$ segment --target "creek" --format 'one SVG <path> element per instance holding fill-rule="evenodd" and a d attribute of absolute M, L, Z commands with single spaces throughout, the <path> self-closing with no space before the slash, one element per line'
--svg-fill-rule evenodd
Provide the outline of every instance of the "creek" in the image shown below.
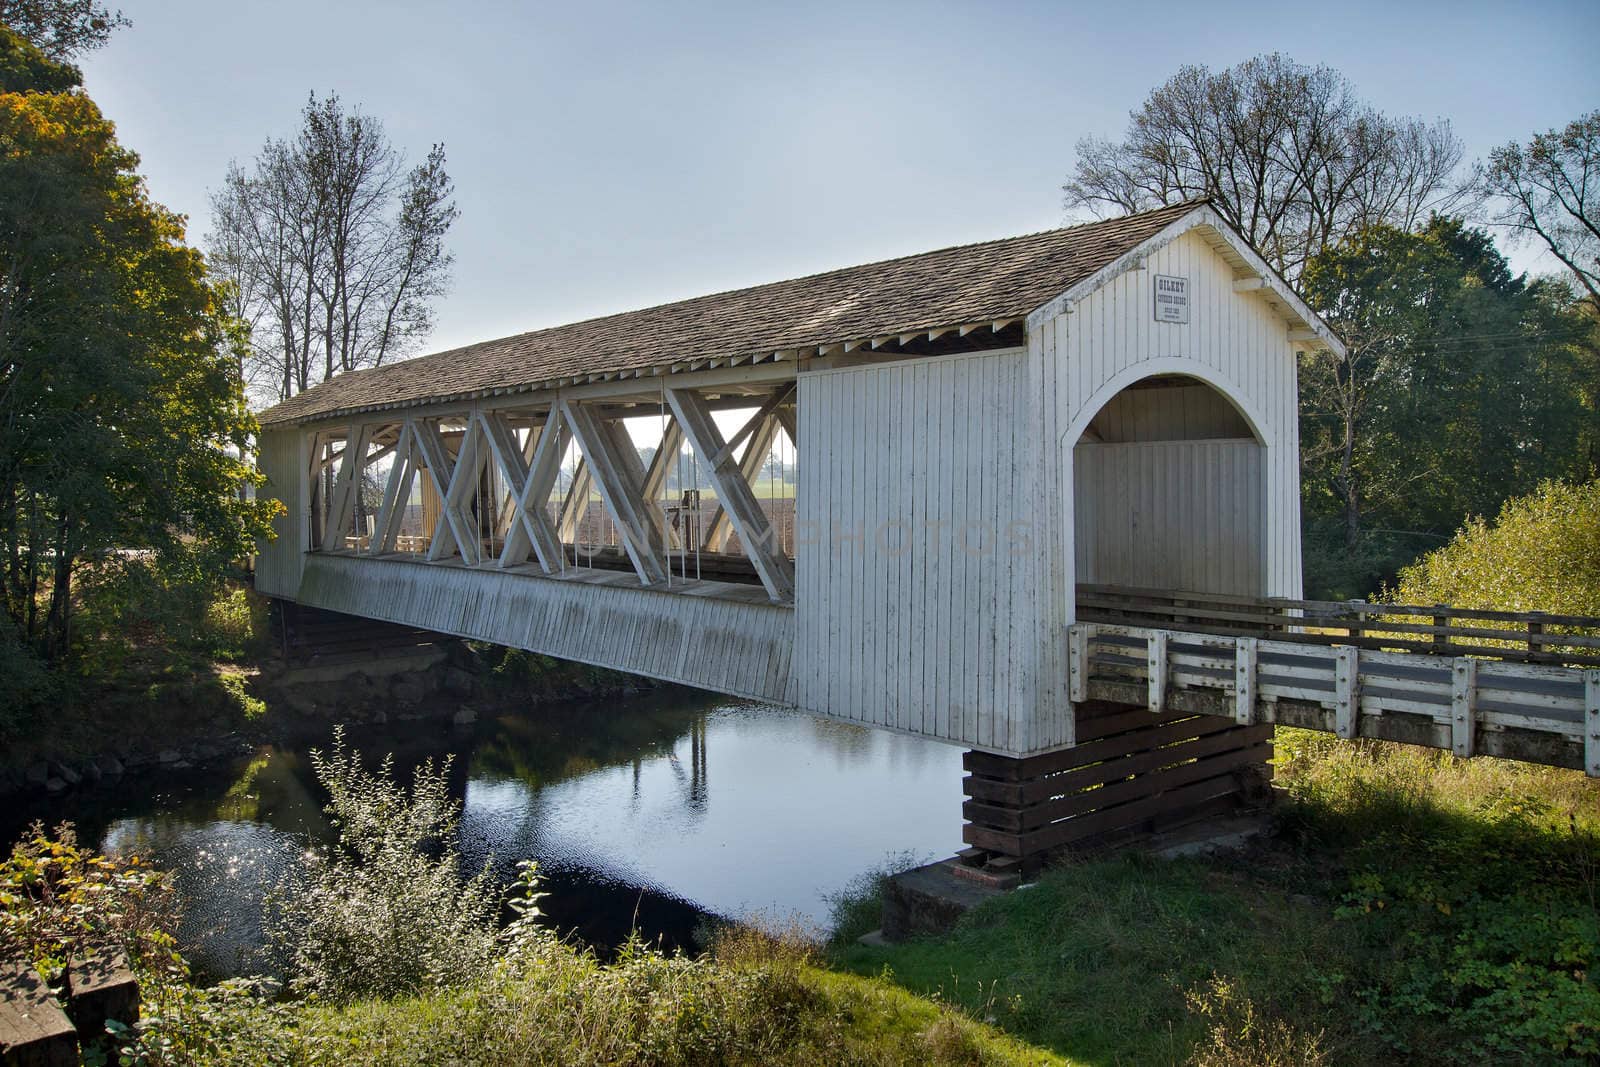
<path fill-rule="evenodd" d="M 547 895 L 540 905 L 553 925 L 605 954 L 635 930 L 665 948 L 696 949 L 695 931 L 712 916 L 822 929 L 828 923 L 830 898 L 873 869 L 950 856 L 961 844 L 961 751 L 955 746 L 679 691 L 586 705 L 549 705 L 484 721 L 468 729 L 421 723 L 350 730 L 346 741 L 372 763 L 391 752 L 402 783 L 420 760 L 453 756 L 450 783 L 463 808 L 459 844 L 467 872 L 488 858 L 507 883 L 520 859 L 537 859 Z M 114 854 L 147 856 L 174 872 L 185 913 L 179 942 L 199 973 L 212 978 L 258 970 L 261 895 L 310 843 L 329 839 L 323 796 L 310 767 L 309 745 L 263 746 L 233 762 L 185 772 L 160 772 L 8 811 L 0 820 L 7 842 L 35 818 L 76 823 L 80 840 Z"/>

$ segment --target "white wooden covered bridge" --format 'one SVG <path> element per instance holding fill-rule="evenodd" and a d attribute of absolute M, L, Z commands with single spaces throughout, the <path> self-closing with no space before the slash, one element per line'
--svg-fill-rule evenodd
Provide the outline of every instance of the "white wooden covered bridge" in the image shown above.
<path fill-rule="evenodd" d="M 257 589 L 300 604 L 490 641 L 968 747 L 968 842 L 1013 857 L 1233 802 L 1243 771 L 1264 761 L 1273 721 L 1588 767 L 1600 774 L 1600 677 L 1565 664 L 1600 665 L 1584 619 L 1516 629 L 1517 654 L 1479 625 L 1476 659 L 1437 641 L 1460 615 L 1383 621 L 1371 609 L 1300 602 L 1296 353 L 1341 344 L 1210 206 L 1200 201 L 1092 224 L 910 256 L 509 337 L 336 378 L 263 413 L 259 465 L 287 511 L 257 560 Z"/>

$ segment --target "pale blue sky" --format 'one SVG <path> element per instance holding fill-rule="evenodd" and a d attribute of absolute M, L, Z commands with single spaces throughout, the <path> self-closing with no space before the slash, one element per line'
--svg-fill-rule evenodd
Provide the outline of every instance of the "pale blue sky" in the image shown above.
<path fill-rule="evenodd" d="M 864 3 L 860 4 L 396 3 L 290 0 L 258 5 L 196 0 L 123 0 L 133 24 L 85 62 L 87 86 L 142 161 L 154 197 L 190 217 L 195 242 L 207 229 L 207 198 L 232 158 L 249 159 L 268 135 L 291 135 L 308 91 L 332 92 L 378 116 L 415 160 L 435 141 L 445 141 L 462 215 L 452 234 L 457 280 L 428 351 L 590 316 L 930 248 L 1047 228 L 1064 222 L 1059 190 L 1080 135 L 1118 135 L 1147 92 L 1188 61 L 1223 67 L 1272 49 L 1343 71 L 1367 100 L 1391 113 L 1450 118 L 1474 157 L 1600 106 L 1600 2 L 1490 3 L 1327 3 L 1314 14 L 1287 3 Z"/>

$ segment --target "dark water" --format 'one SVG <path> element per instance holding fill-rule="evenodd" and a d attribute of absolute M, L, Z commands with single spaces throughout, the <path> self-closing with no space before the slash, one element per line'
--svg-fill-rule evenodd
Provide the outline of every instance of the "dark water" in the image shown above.
<path fill-rule="evenodd" d="M 633 927 L 668 946 L 693 947 L 694 930 L 707 915 L 827 924 L 827 896 L 891 859 L 934 859 L 960 848 L 960 751 L 953 747 L 760 707 L 654 695 L 597 706 L 547 707 L 483 723 L 469 732 L 434 725 L 351 732 L 347 741 L 370 757 L 393 751 L 402 782 L 418 760 L 454 753 L 452 786 L 464 806 L 460 842 L 466 868 L 474 871 L 488 854 L 508 882 L 519 859 L 536 858 L 545 879 L 543 909 L 553 924 L 602 950 L 618 945 Z M 75 820 L 81 839 L 111 852 L 153 857 L 176 873 L 186 911 L 181 938 L 199 972 L 218 976 L 252 969 L 261 893 L 307 845 L 329 833 L 305 748 L 265 747 L 225 769 L 143 779 L 0 817 L 8 841 L 31 818 Z"/>

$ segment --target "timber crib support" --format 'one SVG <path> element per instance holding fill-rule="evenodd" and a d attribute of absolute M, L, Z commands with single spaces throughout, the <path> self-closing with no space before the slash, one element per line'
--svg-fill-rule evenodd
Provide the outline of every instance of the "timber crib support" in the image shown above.
<path fill-rule="evenodd" d="M 1065 849 L 1106 845 L 1233 811 L 1259 794 L 1270 773 L 1272 726 L 1243 726 L 1228 718 L 1171 711 L 1152 713 L 1144 708 L 1093 701 L 1078 705 L 1079 742 L 1074 748 L 1021 759 L 973 751 L 965 753 L 965 843 L 1020 864 L 1025 873 L 1037 869 L 1050 854 Z"/>

